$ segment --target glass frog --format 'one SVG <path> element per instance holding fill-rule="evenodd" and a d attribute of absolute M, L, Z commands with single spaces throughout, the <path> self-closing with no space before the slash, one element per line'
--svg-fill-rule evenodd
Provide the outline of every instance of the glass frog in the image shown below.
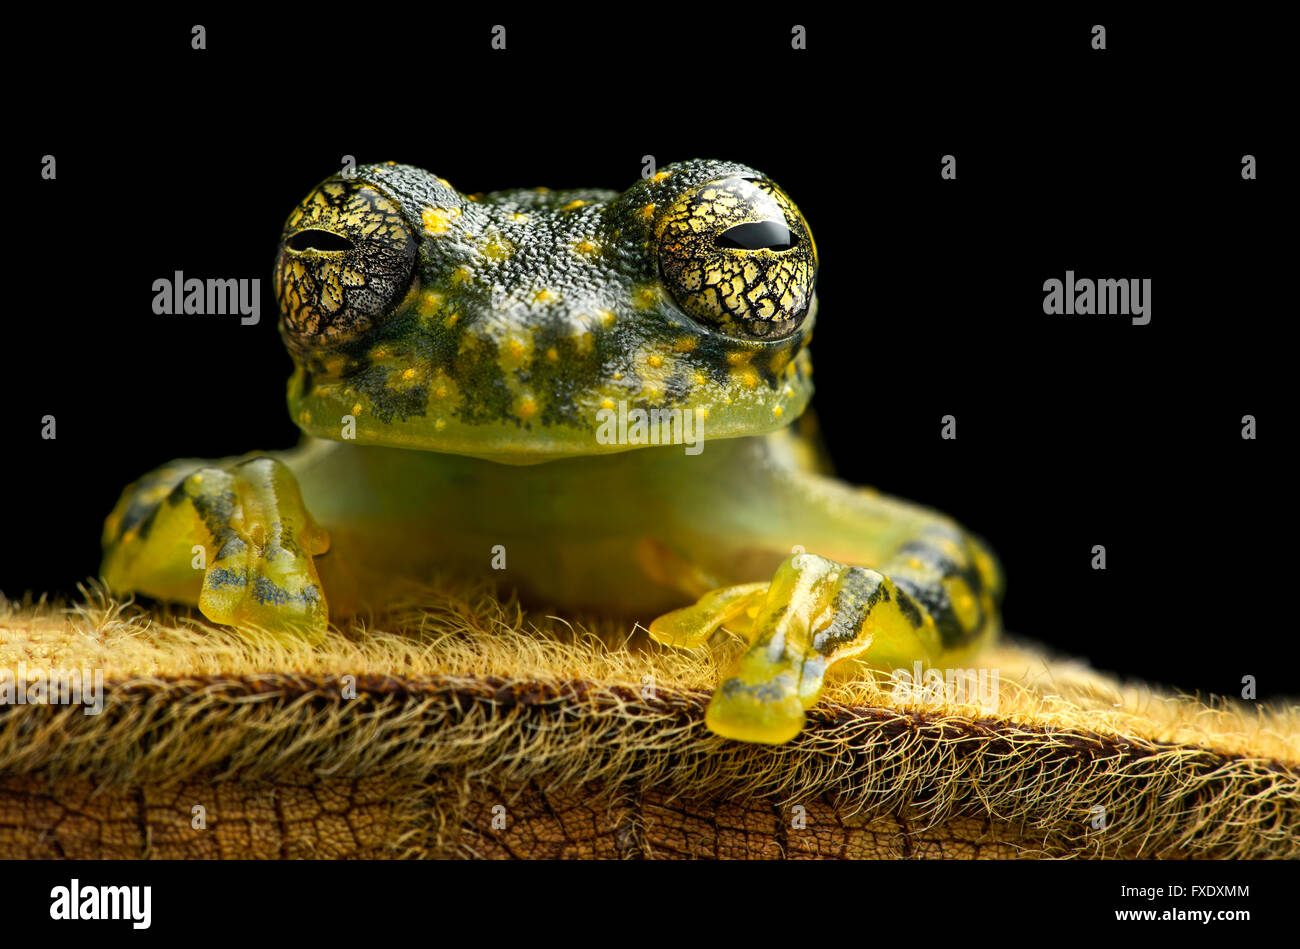
<path fill-rule="evenodd" d="M 886 666 L 959 661 L 996 635 L 1001 579 L 993 554 L 978 540 L 942 514 L 834 479 L 809 422 L 818 253 L 809 226 L 783 189 L 752 167 L 698 159 L 670 165 L 624 191 L 530 189 L 466 195 L 428 171 L 391 162 L 325 180 L 292 212 L 284 228 L 274 272 L 281 335 L 296 365 L 288 387 L 289 408 L 305 437 L 298 449 L 215 461 L 182 459 L 128 486 L 105 525 L 103 576 L 112 589 L 195 604 L 211 621 L 312 637 L 328 636 L 328 620 L 381 606 L 394 578 L 487 570 L 494 555 L 507 557 L 504 578 L 528 599 L 637 617 L 660 643 L 699 648 L 724 624 L 752 644 L 715 690 L 706 719 L 711 730 L 734 739 L 780 744 L 797 735 L 832 666 L 854 656 Z"/>

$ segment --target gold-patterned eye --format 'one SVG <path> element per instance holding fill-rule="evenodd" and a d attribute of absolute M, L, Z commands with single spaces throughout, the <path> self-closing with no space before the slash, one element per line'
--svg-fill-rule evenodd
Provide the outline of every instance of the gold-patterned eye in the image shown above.
<path fill-rule="evenodd" d="M 683 195 L 655 224 L 661 277 L 680 307 L 691 317 L 735 337 L 769 339 L 790 335 L 805 318 L 813 297 L 818 258 L 810 230 L 796 206 L 771 180 L 760 178 L 731 177 L 702 184 Z"/>
<path fill-rule="evenodd" d="M 281 310 L 281 324 L 289 341 L 303 348 L 327 346 L 355 338 L 377 324 L 407 294 L 414 269 L 417 247 L 415 236 L 394 202 L 372 187 L 338 177 L 324 182 L 291 213 L 283 231 L 274 276 L 275 291 Z"/>

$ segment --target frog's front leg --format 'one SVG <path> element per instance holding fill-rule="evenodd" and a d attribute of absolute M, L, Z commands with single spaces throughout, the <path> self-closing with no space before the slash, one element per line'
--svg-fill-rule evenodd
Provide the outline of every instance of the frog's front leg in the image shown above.
<path fill-rule="evenodd" d="M 765 490 L 782 500 L 773 513 L 774 537 L 801 538 L 812 551 L 820 546 L 853 564 L 802 551 L 786 558 L 770 581 L 713 590 L 694 604 L 659 617 L 649 627 L 657 641 L 682 648 L 702 645 L 722 624 L 748 634 L 749 648 L 715 691 L 706 716 L 707 725 L 717 734 L 742 740 L 779 744 L 791 739 L 802 729 L 806 709 L 817 703 L 829 668 L 855 656 L 884 667 L 955 662 L 976 651 L 996 635 L 1000 571 L 982 544 L 944 516 L 782 463 L 776 440 L 766 446 L 768 465 L 748 468 L 767 472 Z"/>
<path fill-rule="evenodd" d="M 284 464 L 270 457 L 262 456 L 229 462 L 178 461 L 151 473 L 126 489 L 105 524 L 103 577 L 111 589 L 197 604 L 206 618 L 219 623 L 318 637 L 327 629 L 328 609 L 313 559 L 328 550 L 329 538 L 307 512 L 294 477 Z"/>

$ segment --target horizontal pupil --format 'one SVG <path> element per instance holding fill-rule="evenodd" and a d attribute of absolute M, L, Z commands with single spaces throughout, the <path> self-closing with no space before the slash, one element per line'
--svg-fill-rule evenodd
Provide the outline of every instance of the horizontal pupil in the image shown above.
<path fill-rule="evenodd" d="M 295 234 L 288 242 L 288 247 L 293 250 L 298 251 L 313 249 L 324 251 L 345 251 L 353 249 L 354 245 L 351 241 L 344 237 L 324 230 L 308 229 Z"/>
<path fill-rule="evenodd" d="M 764 249 L 780 251 L 789 249 L 795 245 L 797 239 L 783 222 L 775 221 L 746 222 L 732 227 L 716 237 L 715 245 L 721 248 L 755 250 Z"/>

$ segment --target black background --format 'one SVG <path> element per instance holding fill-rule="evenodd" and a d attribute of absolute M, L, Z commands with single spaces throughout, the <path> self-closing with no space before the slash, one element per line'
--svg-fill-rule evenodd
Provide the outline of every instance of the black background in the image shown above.
<path fill-rule="evenodd" d="M 302 942 L 305 931 L 376 932 L 426 941 L 469 941 L 486 927 L 497 944 L 531 943 L 541 930 L 567 935 L 677 935 L 683 928 L 723 930 L 742 941 L 792 942 L 808 932 L 806 914 L 771 911 L 780 904 L 774 893 L 849 892 L 868 913 L 828 913 L 815 924 L 818 938 L 919 939 L 927 945 L 954 934 L 996 930 L 1019 937 L 1067 932 L 1072 936 L 1110 934 L 1130 927 L 1146 936 L 1167 932 L 1184 945 L 1189 930 L 1213 933 L 1218 946 L 1243 933 L 1285 931 L 1294 903 L 1293 861 L 1201 861 L 1001 860 L 984 862 L 977 872 L 961 860 L 834 861 L 729 861 L 723 874 L 714 861 L 625 861 L 612 868 L 605 861 L 459 861 L 453 866 L 416 866 L 400 861 L 296 861 L 289 872 L 274 861 L 63 861 L 25 865 L 5 891 L 12 905 L 28 908 L 23 931 L 67 940 L 71 932 L 106 941 L 193 939 L 196 923 L 206 935 Z M 74 875 L 83 885 L 152 885 L 152 926 L 136 932 L 128 921 L 52 921 L 48 914 L 53 886 L 67 886 Z M 1250 920 L 1172 923 L 1117 921 L 1116 910 L 1248 911 Z M 1184 886 L 1183 897 L 1121 897 L 1121 887 Z M 1189 897 L 1191 886 L 1242 888 L 1249 895 Z M 693 913 L 665 901 L 682 901 L 699 893 Z M 754 907 L 755 893 L 769 894 L 765 906 Z"/>
<path fill-rule="evenodd" d="M 579 18 L 426 12 L 285 15 L 287 19 L 45 20 L 14 28 L 15 55 L 33 55 L 11 107 L 9 258 L 3 349 L 5 420 L 0 591 L 71 592 L 98 569 L 100 524 L 125 484 L 167 459 L 289 447 L 297 438 L 283 399 L 291 364 L 278 339 L 270 274 L 280 228 L 291 207 L 349 156 L 427 166 L 465 192 L 524 186 L 627 188 L 650 153 L 659 165 L 696 156 L 745 161 L 774 177 L 804 210 L 821 252 L 814 403 L 841 476 L 950 511 L 993 544 L 1007 570 L 1006 627 L 1107 669 L 1204 692 L 1238 694 L 1242 675 L 1259 676 L 1261 699 L 1300 691 L 1291 596 L 1290 420 L 1283 416 L 1282 384 L 1290 382 L 1294 211 L 1280 139 L 1295 110 L 1282 104 L 1283 33 L 1278 24 L 1169 19 L 1155 24 L 1100 14 L 1053 18 L 774 14 L 674 6 Z M 153 315 L 151 282 L 178 269 L 193 277 L 262 277 L 262 321 Z M 1088 277 L 1151 277 L 1152 323 L 1133 327 L 1125 317 L 1045 317 L 1042 282 L 1071 270 Z M 808 27 L 808 50 L 789 49 L 790 22 Z M 1092 23 L 1108 25 L 1108 50 L 1090 49 Z M 940 156 L 957 155 L 958 180 L 939 179 Z M 489 49 L 492 24 L 508 26 L 508 50 Z M 189 48 L 192 22 L 208 26 L 206 51 Z M 1260 181 L 1241 180 L 1244 153 L 1258 157 Z M 39 179 L 42 155 L 58 157 L 57 181 Z M 1240 438 L 1242 415 L 1258 417 L 1259 440 Z M 958 440 L 940 439 L 941 416 L 957 416 Z M 43 415 L 57 416 L 58 440 L 39 438 Z M 1106 545 L 1108 570 L 1091 570 L 1092 545 Z"/>

